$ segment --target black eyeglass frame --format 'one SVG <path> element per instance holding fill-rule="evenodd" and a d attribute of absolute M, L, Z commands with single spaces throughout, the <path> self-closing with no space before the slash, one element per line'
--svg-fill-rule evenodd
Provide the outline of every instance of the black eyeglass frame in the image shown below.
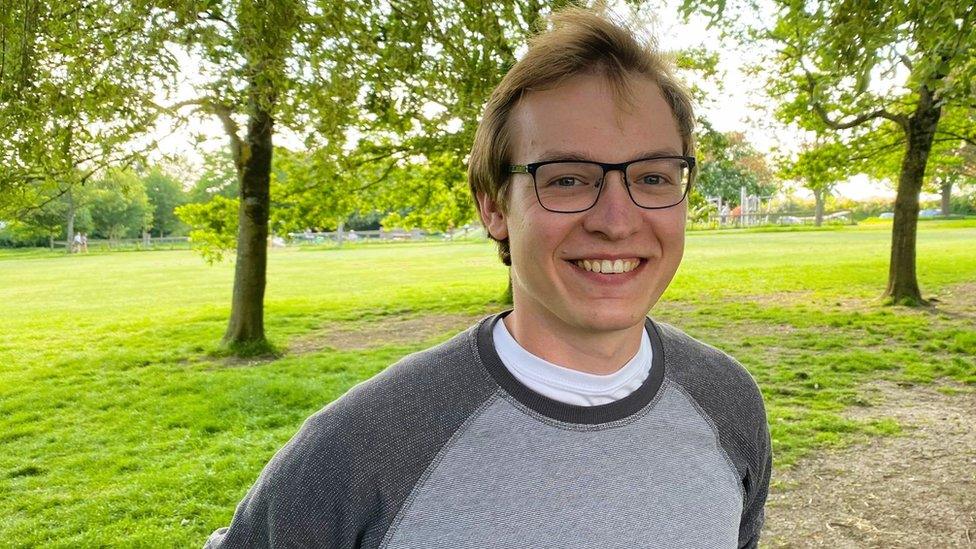
<path fill-rule="evenodd" d="M 532 176 L 534 190 L 539 203 L 545 210 L 555 213 L 580 213 L 593 208 L 601 196 L 607 174 L 612 171 L 620 171 L 623 176 L 624 185 L 631 200 L 637 207 L 649 210 L 667 209 L 676 206 L 686 199 L 692 185 L 692 176 L 696 163 L 696 158 L 691 156 L 671 155 L 645 157 L 621 163 L 606 163 L 595 161 L 570 159 L 562 160 L 552 160 L 519 165 L 509 165 L 505 168 L 509 174 L 528 174 Z M 567 211 L 561 210 L 552 210 L 544 205 L 539 194 L 536 178 L 536 171 L 543 166 L 558 163 L 576 163 L 597 165 L 603 170 L 597 195 L 592 204 L 585 209 Z M 679 159 L 685 161 L 688 166 L 688 182 L 680 199 L 676 202 L 668 206 L 660 206 L 648 207 L 639 205 L 631 193 L 630 186 L 627 182 L 626 171 L 629 166 L 636 163 L 651 160 L 666 160 L 669 159 Z"/>

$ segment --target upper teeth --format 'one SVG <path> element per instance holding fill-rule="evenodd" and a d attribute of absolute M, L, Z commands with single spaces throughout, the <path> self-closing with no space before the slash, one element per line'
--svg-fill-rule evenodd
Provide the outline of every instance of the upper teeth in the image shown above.
<path fill-rule="evenodd" d="M 584 259 L 574 261 L 577 265 L 589 271 L 601 273 L 622 273 L 631 271 L 638 266 L 640 260 L 623 260 L 619 259 L 615 260 Z"/>

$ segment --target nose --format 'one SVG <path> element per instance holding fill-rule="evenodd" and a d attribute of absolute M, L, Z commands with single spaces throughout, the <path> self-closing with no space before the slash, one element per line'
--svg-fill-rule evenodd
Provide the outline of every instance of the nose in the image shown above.
<path fill-rule="evenodd" d="M 640 229 L 641 215 L 641 210 L 631 199 L 627 190 L 624 175 L 620 170 L 609 172 L 605 175 L 599 197 L 596 203 L 590 210 L 586 211 L 583 221 L 583 228 L 589 232 L 601 235 L 608 240 L 622 240 L 632 235 Z"/>

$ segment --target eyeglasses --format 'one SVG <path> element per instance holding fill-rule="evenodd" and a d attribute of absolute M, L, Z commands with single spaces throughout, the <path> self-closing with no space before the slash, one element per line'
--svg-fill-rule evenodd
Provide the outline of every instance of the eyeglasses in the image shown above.
<path fill-rule="evenodd" d="M 607 173 L 614 171 L 622 172 L 628 194 L 635 205 L 644 209 L 662 209 L 672 207 L 680 203 L 689 191 L 695 158 L 688 156 L 656 156 L 616 164 L 588 161 L 574 161 L 558 160 L 506 166 L 507 172 L 515 174 L 523 173 L 532 175 L 536 195 L 541 206 L 546 210 L 558 213 L 576 213 L 588 210 L 595 205 L 602 191 Z"/>

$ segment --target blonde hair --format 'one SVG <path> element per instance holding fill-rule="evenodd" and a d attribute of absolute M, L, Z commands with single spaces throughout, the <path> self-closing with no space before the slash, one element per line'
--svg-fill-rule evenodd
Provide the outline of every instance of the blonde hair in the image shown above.
<path fill-rule="evenodd" d="M 491 94 L 476 132 L 469 159 L 468 172 L 469 187 L 478 208 L 477 194 L 486 193 L 504 213 L 507 208 L 506 199 L 509 177 L 505 167 L 512 161 L 511 132 L 508 124 L 512 111 L 526 92 L 554 87 L 566 78 L 576 75 L 598 73 L 606 77 L 619 97 L 627 96 L 629 79 L 635 76 L 648 77 L 658 85 L 665 100 L 671 107 L 682 140 L 683 154 L 694 156 L 694 119 L 690 95 L 674 78 L 669 61 L 655 49 L 654 41 L 642 46 L 631 30 L 599 13 L 579 8 L 571 8 L 553 13 L 549 18 L 550 29 L 530 39 L 527 54 L 511 68 Z M 508 239 L 497 241 L 501 262 L 511 265 Z M 628 97 L 631 102 L 640 98 Z"/>

